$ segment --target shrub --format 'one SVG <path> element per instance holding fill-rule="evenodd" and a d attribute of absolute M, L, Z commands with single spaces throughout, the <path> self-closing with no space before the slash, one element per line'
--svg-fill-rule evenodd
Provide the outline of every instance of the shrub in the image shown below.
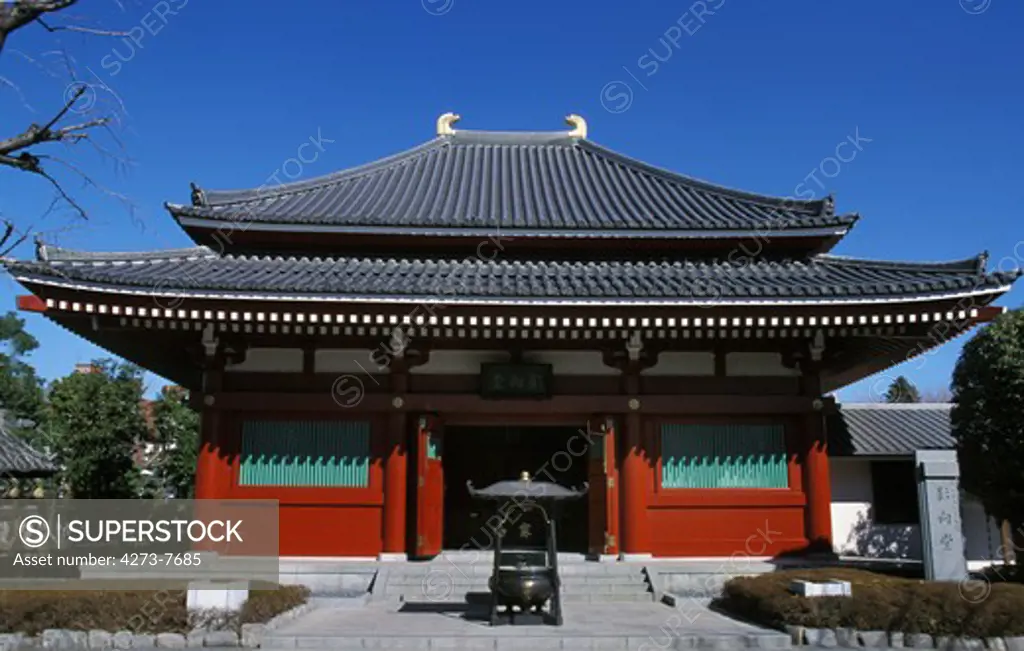
<path fill-rule="evenodd" d="M 0 590 L 0 633 L 23 632 L 33 636 L 48 628 L 79 630 L 99 629 L 112 632 L 127 630 L 138 633 L 187 632 L 198 626 L 210 628 L 238 628 L 241 624 L 265 622 L 277 615 L 306 602 L 310 591 L 300 586 L 282 586 L 276 589 L 254 589 L 238 614 L 209 612 L 189 613 L 186 606 L 186 591 L 178 589 L 161 591 L 147 590 Z"/>
<path fill-rule="evenodd" d="M 780 629 L 787 625 L 797 625 L 812 628 L 850 628 L 952 636 L 989 637 L 1008 635 L 1024 635 L 1024 586 L 1015 584 L 987 584 L 984 590 L 962 593 L 960 584 L 949 582 L 931 582 L 887 576 L 865 571 L 842 568 L 788 570 L 751 577 L 740 577 L 727 582 L 715 605 L 725 611 L 762 625 Z M 808 598 L 797 596 L 788 591 L 791 582 L 797 579 L 819 581 L 831 579 L 847 580 L 852 584 L 853 596 Z"/>
<path fill-rule="evenodd" d="M 306 602 L 309 596 L 309 589 L 303 586 L 281 586 L 276 589 L 264 589 L 252 590 L 239 615 L 239 624 L 265 622 L 277 615 L 292 609 Z"/>

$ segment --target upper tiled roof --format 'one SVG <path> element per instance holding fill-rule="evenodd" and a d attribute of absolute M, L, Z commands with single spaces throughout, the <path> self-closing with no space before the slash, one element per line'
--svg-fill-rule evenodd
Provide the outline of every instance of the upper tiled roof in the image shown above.
<path fill-rule="evenodd" d="M 841 456 L 900 456 L 913 455 L 915 450 L 939 449 L 951 449 L 955 447 L 950 417 L 951 405 L 942 403 L 922 403 L 918 404 L 844 404 L 827 420 L 830 454 Z"/>
<path fill-rule="evenodd" d="M 564 132 L 486 132 L 458 131 L 387 158 L 315 179 L 253 190 L 215 191 L 194 189 L 192 206 L 167 206 L 185 227 L 234 222 L 256 228 L 278 227 L 282 230 L 317 230 L 430 234 L 501 229 L 518 235 L 593 236 L 595 232 L 627 233 L 636 236 L 704 237 L 768 230 L 779 236 L 790 234 L 840 235 L 856 221 L 855 215 L 836 215 L 831 197 L 810 201 L 765 196 L 725 188 L 651 166 Z"/>
<path fill-rule="evenodd" d="M 945 297 L 969 293 L 990 293 L 993 297 L 1012 282 L 1017 273 L 984 273 L 984 257 L 951 263 L 893 263 L 820 255 L 805 261 L 760 261 L 745 265 L 703 260 L 654 260 L 646 261 L 590 260 L 583 261 L 543 260 L 370 257 L 292 258 L 260 256 L 220 256 L 204 248 L 133 254 L 80 253 L 42 246 L 35 262 L 7 261 L 8 268 L 19 281 L 148 293 L 293 295 L 352 300 L 419 300 L 434 296 L 446 301 L 606 303 L 637 302 L 673 303 L 732 302 L 784 303 L 793 302 L 866 302 L 924 297 Z"/>

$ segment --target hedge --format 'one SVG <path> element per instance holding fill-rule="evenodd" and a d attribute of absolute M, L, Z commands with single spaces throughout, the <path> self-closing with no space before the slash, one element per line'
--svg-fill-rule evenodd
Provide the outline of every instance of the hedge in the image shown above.
<path fill-rule="evenodd" d="M 752 577 L 735 578 L 725 583 L 722 596 L 713 604 L 719 609 L 758 624 L 779 629 L 791 624 L 808 628 L 851 628 L 861 630 L 918 633 L 943 636 L 988 637 L 1024 635 L 1024 585 L 1006 583 L 968 584 L 963 586 L 952 582 L 934 582 L 887 576 L 861 570 L 841 568 L 779 571 Z M 834 579 L 849 581 L 852 585 L 852 597 L 800 597 L 789 592 L 791 582 L 797 579 L 820 581 Z"/>
<path fill-rule="evenodd" d="M 137 633 L 187 633 L 198 626 L 239 629 L 241 624 L 263 622 L 307 601 L 309 590 L 300 586 L 282 586 L 275 589 L 252 589 L 241 611 L 226 617 L 222 614 L 209 612 L 189 613 L 186 606 L 186 590 L 159 590 L 0 590 L 0 632 L 35 635 L 46 629 L 90 630 L 97 629 L 112 632 L 127 630 Z"/>

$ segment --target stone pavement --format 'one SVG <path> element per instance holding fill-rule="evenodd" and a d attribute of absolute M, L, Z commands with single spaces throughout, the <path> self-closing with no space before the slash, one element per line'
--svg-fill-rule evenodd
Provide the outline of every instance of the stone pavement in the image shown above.
<path fill-rule="evenodd" d="M 409 649 L 593 649 L 623 651 L 659 651 L 663 649 L 785 649 L 791 646 L 789 635 L 735 621 L 709 609 L 706 601 L 687 599 L 674 608 L 661 603 L 624 603 L 566 604 L 564 626 L 489 626 L 484 619 L 486 607 L 454 603 L 414 603 L 372 602 L 361 608 L 322 607 L 270 633 L 263 641 L 264 649 L 322 648 L 339 649 L 376 648 Z"/>

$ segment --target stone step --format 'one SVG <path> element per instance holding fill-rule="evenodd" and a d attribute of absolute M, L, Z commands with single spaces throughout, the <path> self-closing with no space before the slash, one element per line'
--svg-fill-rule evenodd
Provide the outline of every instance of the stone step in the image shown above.
<path fill-rule="evenodd" d="M 453 564 L 441 561 L 419 564 L 412 563 L 396 565 L 387 568 L 392 576 L 397 575 L 406 575 L 421 576 L 437 572 L 456 573 L 467 575 L 489 575 L 493 569 L 493 564 L 489 558 L 473 564 Z M 584 564 L 559 565 L 559 573 L 564 576 L 643 576 L 644 572 L 642 566 L 593 563 Z"/>
<path fill-rule="evenodd" d="M 642 603 L 653 602 L 653 593 L 617 593 L 597 594 L 563 593 L 562 600 L 564 604 L 613 603 Z M 441 594 L 433 595 L 397 594 L 384 596 L 388 602 L 395 603 L 399 602 L 416 603 L 467 603 L 466 595 L 454 593 L 446 595 Z M 474 593 L 474 600 L 484 601 L 490 597 L 484 593 Z"/>
<path fill-rule="evenodd" d="M 500 636 L 479 635 L 467 636 L 403 636 L 397 635 L 330 637 L 276 635 L 265 638 L 261 647 L 263 651 L 293 651 L 297 648 L 312 649 L 327 649 L 347 651 L 354 649 L 394 649 L 427 651 L 433 649 L 462 649 L 474 651 L 541 651 L 552 650 L 635 651 L 655 649 L 706 649 L 720 651 L 741 651 L 746 649 L 781 650 L 792 648 L 789 636 L 773 633 L 762 634 L 706 635 L 682 635 L 670 641 L 658 636 L 656 645 L 650 636 L 595 636 L 591 637 L 546 635 Z"/>
<path fill-rule="evenodd" d="M 434 586 L 427 588 L 420 586 L 386 586 L 382 594 L 389 595 L 405 594 L 410 595 L 434 595 L 448 593 L 456 594 L 477 593 L 486 593 L 490 591 L 486 584 L 470 586 Z M 612 585 L 597 585 L 593 586 L 562 586 L 562 594 L 650 594 L 646 586 L 642 585 L 630 585 L 626 586 Z"/>
<path fill-rule="evenodd" d="M 387 575 L 387 581 L 394 584 L 399 583 L 407 584 L 420 583 L 426 580 L 441 580 L 449 582 L 460 583 L 485 581 L 491 576 L 491 572 L 476 574 L 464 574 L 454 571 L 452 572 L 439 572 L 423 574 L 391 574 Z M 565 575 L 559 573 L 564 583 L 582 583 L 586 584 L 607 583 L 641 583 L 646 582 L 646 576 L 641 574 L 633 575 Z"/>

